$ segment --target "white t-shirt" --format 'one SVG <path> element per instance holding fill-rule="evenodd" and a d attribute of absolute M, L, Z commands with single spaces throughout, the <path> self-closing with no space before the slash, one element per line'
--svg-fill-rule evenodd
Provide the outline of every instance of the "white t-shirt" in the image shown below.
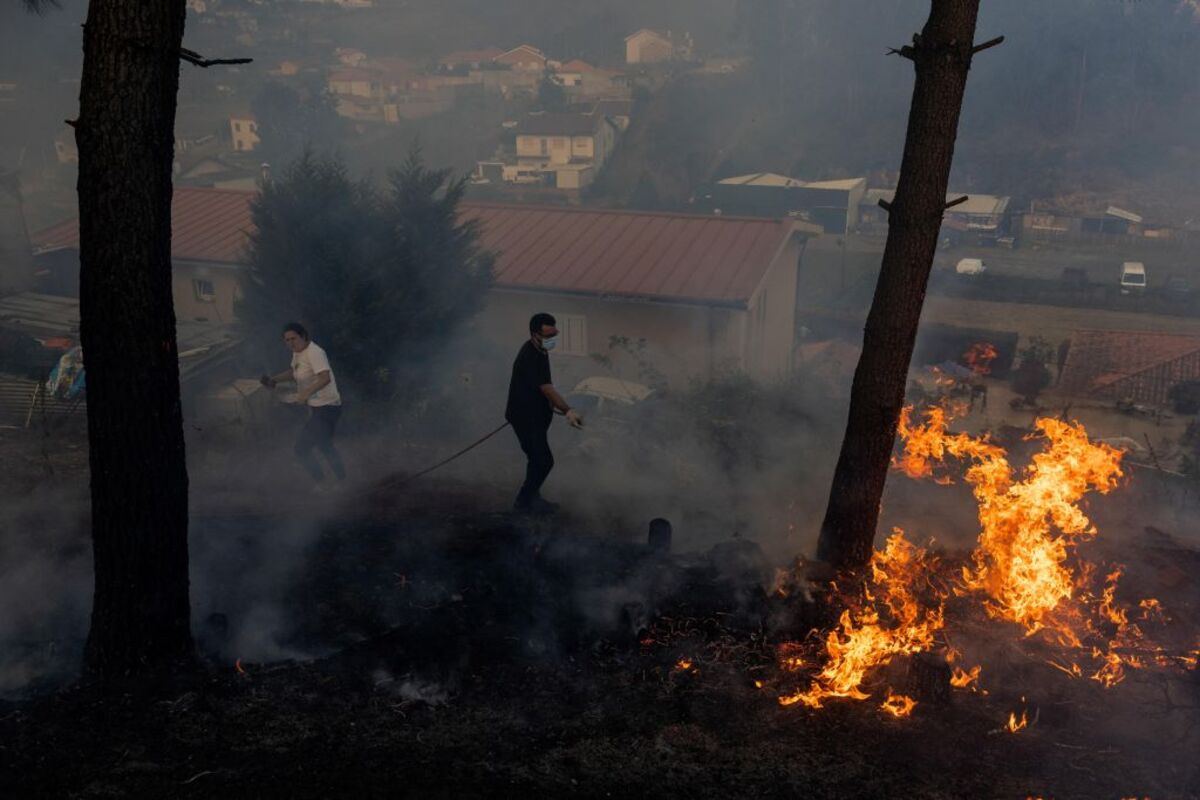
<path fill-rule="evenodd" d="M 307 401 L 308 405 L 314 407 L 340 405 L 341 401 L 335 378 L 325 351 L 311 341 L 305 349 L 297 353 L 293 353 L 291 365 L 298 388 L 302 391 L 313 385 L 319 373 L 326 371 L 330 372 L 330 382 L 310 396 Z"/>

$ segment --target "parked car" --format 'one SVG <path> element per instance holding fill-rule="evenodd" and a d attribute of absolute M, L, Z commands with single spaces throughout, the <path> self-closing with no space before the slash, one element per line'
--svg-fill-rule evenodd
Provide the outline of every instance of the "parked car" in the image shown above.
<path fill-rule="evenodd" d="M 1143 294 L 1147 285 L 1147 279 L 1145 267 L 1142 262 L 1123 262 L 1120 282 L 1120 291 L 1122 295 Z"/>
<path fill-rule="evenodd" d="M 956 266 L 956 273 L 960 275 L 978 275 L 986 272 L 986 266 L 983 260 L 978 258 L 964 258 L 959 260 Z"/>

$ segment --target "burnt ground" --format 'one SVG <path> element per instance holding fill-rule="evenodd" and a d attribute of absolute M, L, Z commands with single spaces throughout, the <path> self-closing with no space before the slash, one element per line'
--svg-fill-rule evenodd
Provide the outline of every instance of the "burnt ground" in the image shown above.
<path fill-rule="evenodd" d="M 819 605 L 786 605 L 757 588 L 767 566 L 753 544 L 733 539 L 707 552 L 666 557 L 647 552 L 639 532 L 602 531 L 568 514 L 539 521 L 487 512 L 505 499 L 488 489 L 442 481 L 412 489 L 344 499 L 311 536 L 286 539 L 306 510 L 270 516 L 228 502 L 196 508 L 192 539 L 209 547 L 192 554 L 214 573 L 195 591 L 195 630 L 203 666 L 167 680 L 100 688 L 79 683 L 0 703 L 0 797 L 731 797 L 1200 797 L 1200 769 L 1194 764 L 1200 691 L 1195 671 L 1170 676 L 1137 673 L 1110 691 L 1042 665 L 1033 651 L 994 646 L 983 675 L 988 694 L 962 692 L 922 699 L 910 719 L 890 719 L 873 702 L 831 701 L 822 710 L 780 706 L 775 698 L 804 680 L 774 667 L 774 646 L 822 622 Z M 1141 549 L 1119 554 L 1139 581 L 1167 570 L 1174 613 L 1194 619 L 1200 556 L 1157 531 Z M 287 578 L 271 586 L 286 617 L 255 639 L 250 566 L 285 557 Z M 876 698 L 907 679 L 899 661 L 867 686 Z M 1034 723 L 1015 735 L 1002 728 L 1015 709 L 1026 709 Z M 242 650 L 294 656 L 246 657 Z"/>

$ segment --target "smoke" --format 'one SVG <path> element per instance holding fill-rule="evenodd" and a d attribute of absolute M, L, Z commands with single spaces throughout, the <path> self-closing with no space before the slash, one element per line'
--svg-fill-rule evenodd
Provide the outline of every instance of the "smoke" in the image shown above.
<path fill-rule="evenodd" d="M 77 666 L 86 634 L 92 587 L 90 542 L 84 537 L 85 523 L 79 512 L 87 492 L 49 486 L 35 490 L 19 500 L 7 500 L 0 508 L 0 698 L 41 680 L 52 681 L 69 674 Z"/>

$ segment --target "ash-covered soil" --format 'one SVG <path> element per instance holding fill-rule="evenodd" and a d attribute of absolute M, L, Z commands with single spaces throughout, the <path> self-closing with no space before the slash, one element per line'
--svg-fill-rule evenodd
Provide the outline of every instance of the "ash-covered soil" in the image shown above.
<path fill-rule="evenodd" d="M 783 623 L 774 601 L 745 583 L 758 566 L 752 545 L 742 542 L 682 559 L 652 556 L 639 544 L 572 534 L 570 516 L 535 523 L 506 515 L 454 514 L 443 503 L 422 514 L 402 503 L 374 505 L 362 517 L 342 516 L 306 548 L 299 580 L 286 597 L 296 621 L 278 636 L 289 648 L 326 651 L 310 661 L 239 662 L 221 630 L 197 626 L 206 666 L 165 681 L 132 683 L 104 693 L 85 684 L 0 707 L 0 797 L 29 797 L 796 797 L 1063 798 L 1200 796 L 1200 770 L 1194 762 L 1200 689 L 1195 672 L 1172 677 L 1136 674 L 1110 691 L 1034 664 L 983 678 L 989 693 L 953 692 L 948 702 L 921 702 L 909 719 L 892 719 L 877 708 L 889 682 L 902 676 L 899 662 L 871 682 L 872 701 L 829 701 L 824 709 L 782 708 L 775 698 L 801 678 L 779 672 L 772 656 L 783 626 L 808 624 L 802 613 Z M 1014 708 L 1027 709 L 1033 724 L 1014 735 L 1003 728 Z M 239 518 L 227 521 L 250 548 L 262 532 Z"/>
<path fill-rule="evenodd" d="M 488 510 L 505 507 L 507 494 L 491 488 L 435 480 L 402 490 L 339 498 L 333 510 L 302 507 L 264 513 L 249 492 L 204 492 L 192 513 L 194 631 L 203 662 L 189 674 L 107 688 L 39 683 L 35 696 L 0 702 L 0 798 L 640 797 L 1200 798 L 1200 770 L 1194 757 L 1200 735 L 1200 682 L 1195 669 L 1170 674 L 1138 669 L 1113 689 L 1062 674 L 1014 636 L 992 642 L 978 691 L 953 690 L 947 700 L 921 698 L 910 719 L 893 719 L 878 708 L 888 688 L 905 689 L 907 662 L 902 658 L 870 679 L 868 701 L 829 700 L 824 708 L 781 707 L 776 698 L 806 684 L 807 676 L 779 671 L 775 647 L 830 621 L 820 603 L 786 603 L 761 589 L 770 569 L 752 543 L 734 539 L 708 551 L 667 557 L 648 552 L 643 527 L 613 530 L 591 518 L 526 519 Z M 1128 600 L 1152 593 L 1179 619 L 1192 625 L 1200 597 L 1200 556 L 1163 530 L 1139 530 L 1135 539 L 1099 542 L 1104 560 L 1126 564 Z M 64 484 L 84 466 L 75 449 L 49 453 Z M 58 672 L 77 662 L 79 641 L 57 641 Z M 1004 728 L 1013 711 L 1026 711 L 1031 725 L 1015 734 Z M 53 546 L 86 550 L 86 526 Z M 35 441 L 18 455 L 40 469 L 47 463 Z"/>

